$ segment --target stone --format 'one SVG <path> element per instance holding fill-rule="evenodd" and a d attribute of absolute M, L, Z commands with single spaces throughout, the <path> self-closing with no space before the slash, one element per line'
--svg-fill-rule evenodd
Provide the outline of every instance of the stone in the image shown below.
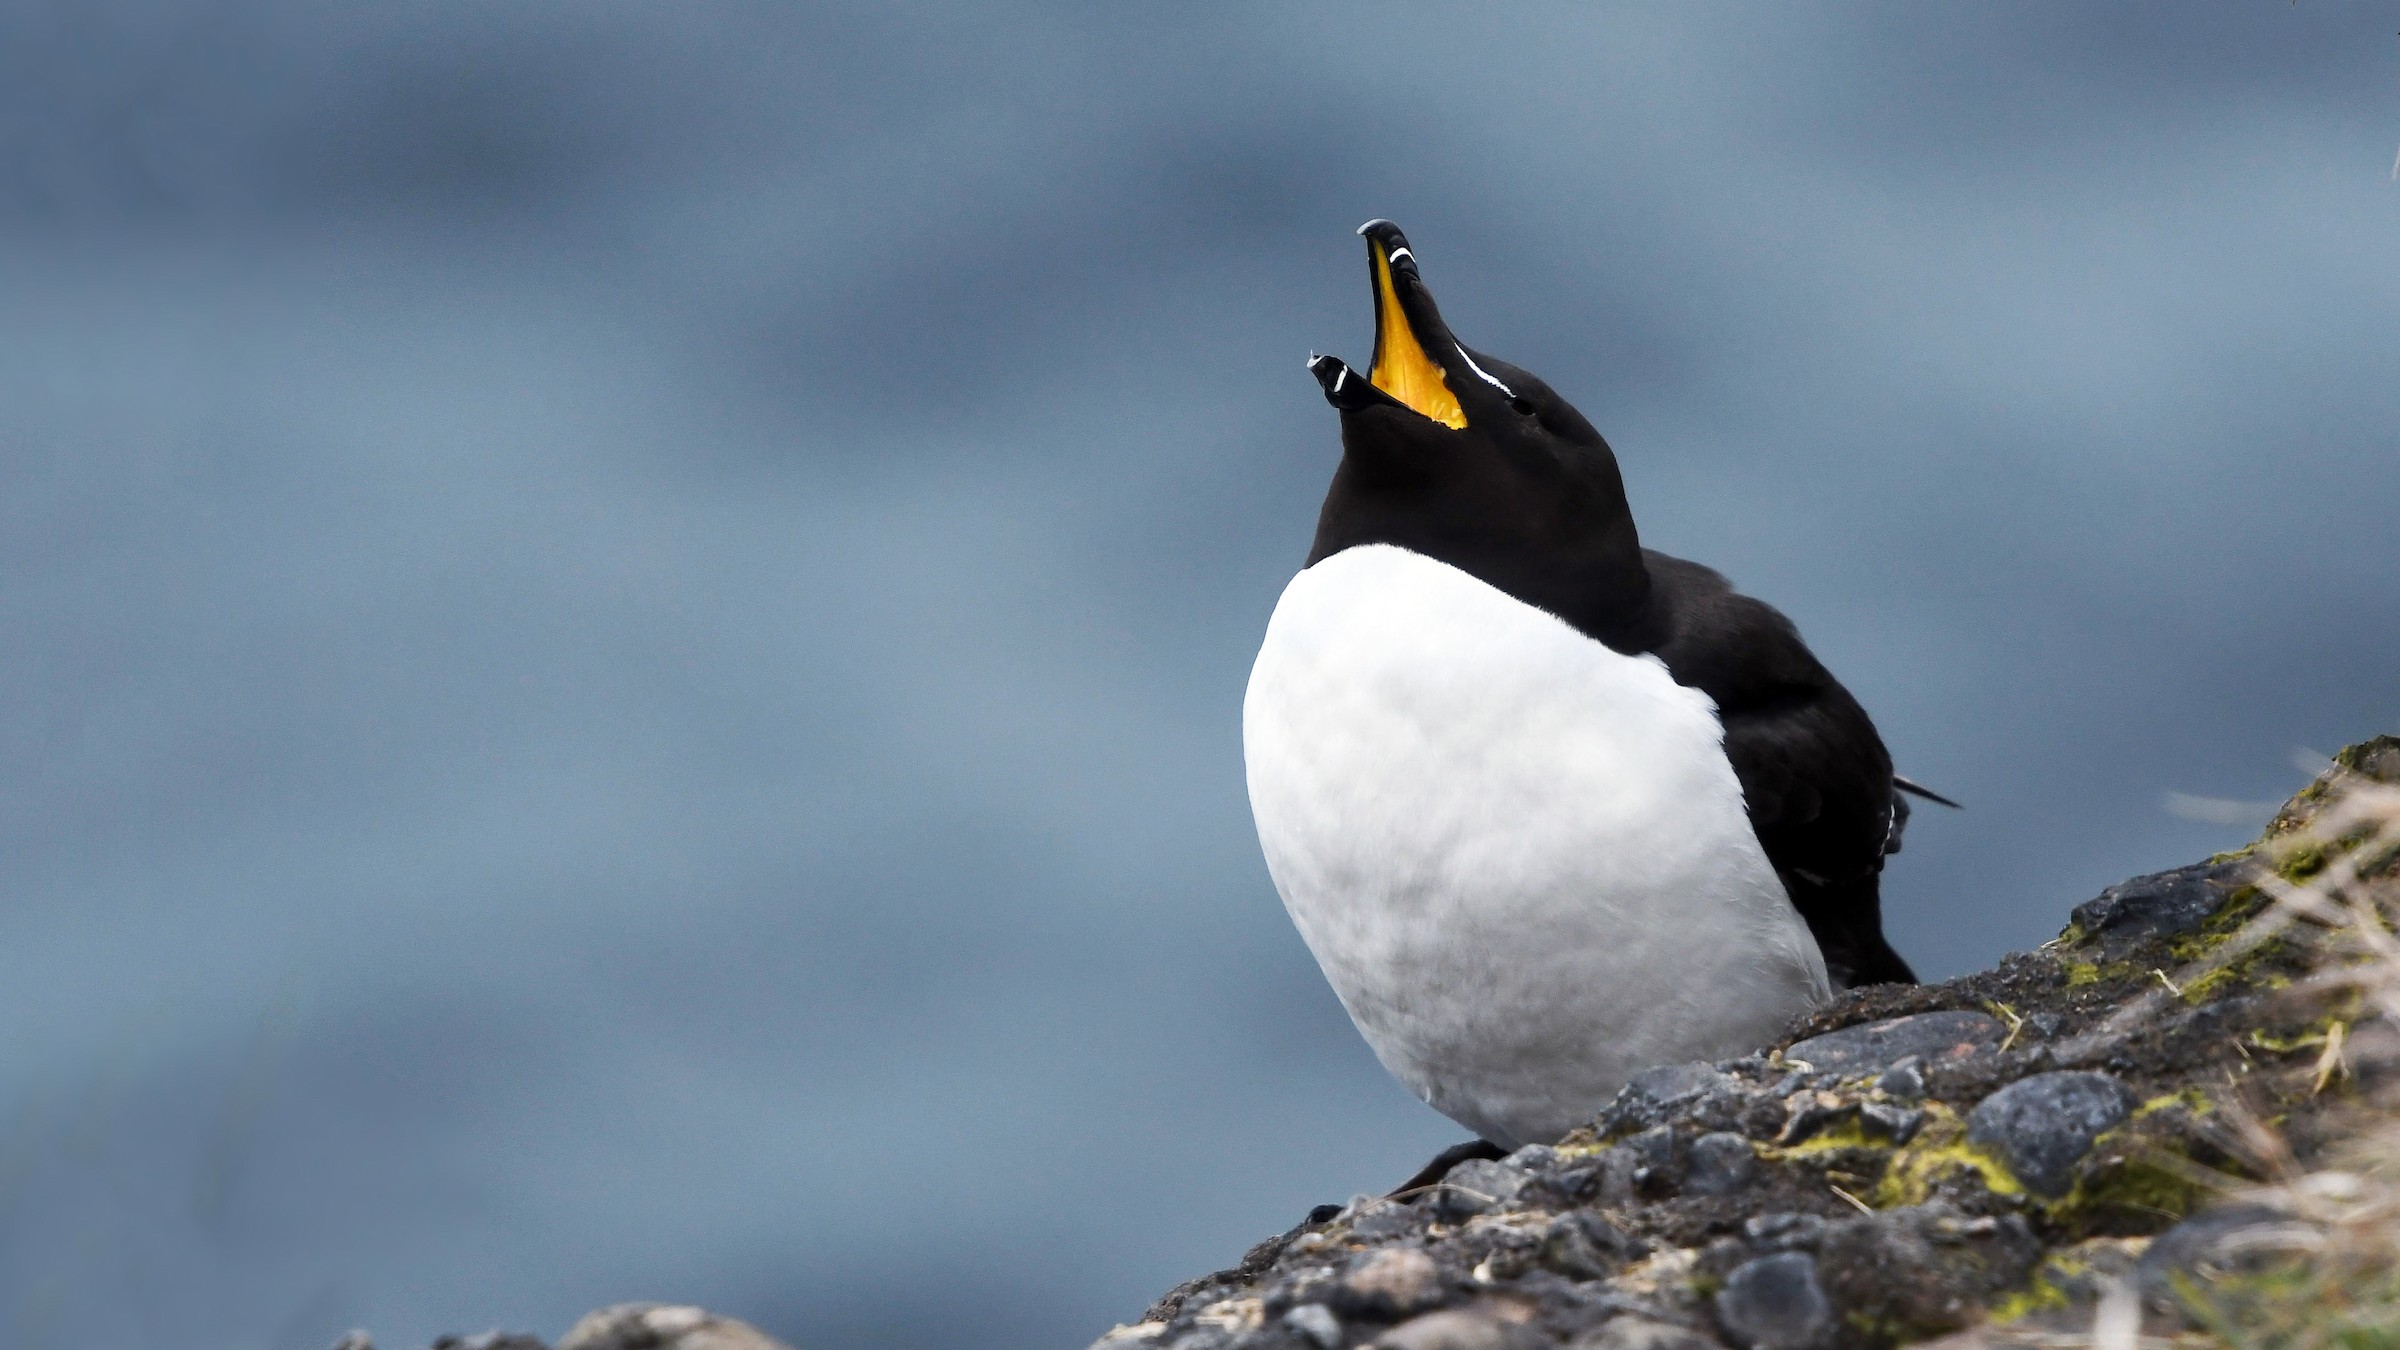
<path fill-rule="evenodd" d="M 1588 1280 L 1602 1278 L 1625 1263 L 1635 1250 L 1635 1245 L 1604 1217 L 1588 1210 L 1559 1215 L 1550 1224 L 1544 1236 L 1540 1256 L 1541 1264 L 1571 1278 Z"/>
<path fill-rule="evenodd" d="M 1713 1093 L 1741 1090 L 1739 1082 L 1704 1061 L 1651 1067 L 1635 1073 L 1605 1111 L 1602 1118 L 1613 1130 L 1651 1127 L 1672 1116 L 1689 1103 Z"/>
<path fill-rule="evenodd" d="M 1827 1343 L 1835 1326 L 1834 1310 L 1820 1283 L 1815 1259 L 1805 1253 L 1789 1252 L 1757 1258 L 1735 1269 L 1713 1299 L 1716 1316 L 1729 1341 L 1748 1350 L 1809 1350 Z"/>
<path fill-rule="evenodd" d="M 1921 1100 L 1926 1091 L 1918 1057 L 1911 1055 L 1900 1059 L 1878 1077 L 1873 1085 L 1876 1091 L 1896 1099 L 1910 1101 Z"/>
<path fill-rule="evenodd" d="M 1921 1333 L 1958 1329 L 1981 1319 L 1994 1296 L 2021 1286 L 2041 1254 L 2041 1245 L 2021 1216 L 1969 1217 L 1942 1204 L 1898 1208 L 1832 1223 L 1816 1253 L 1823 1286 L 1844 1316 Z"/>
<path fill-rule="evenodd" d="M 1562 1156 L 1554 1146 L 1540 1144 L 1530 1144 L 1521 1147 L 1500 1160 L 1503 1165 L 1531 1174 L 1557 1166 Z"/>
<path fill-rule="evenodd" d="M 1374 1350 L 1541 1350 L 1545 1343 L 1540 1337 L 1519 1326 L 1479 1312 L 1467 1310 L 1445 1310 L 1422 1315 L 1388 1331 L 1370 1343 Z"/>
<path fill-rule="evenodd" d="M 1337 1350 L 1341 1343 L 1343 1333 L 1341 1323 L 1332 1311 L 1321 1304 L 1309 1303 L 1295 1307 L 1286 1312 L 1280 1320 L 1283 1326 L 1323 1350 Z"/>
<path fill-rule="evenodd" d="M 1902 1107 L 1886 1103 L 1868 1102 L 1860 1107 L 1861 1130 L 1868 1135 L 1883 1138 L 1897 1145 L 1904 1145 L 1914 1136 L 1927 1117 L 1922 1109 Z"/>
<path fill-rule="evenodd" d="M 1937 1011 L 1904 1016 L 1848 1027 L 1794 1043 L 1784 1051 L 1785 1062 L 1805 1062 L 1818 1072 L 1848 1076 L 1886 1069 L 1909 1057 L 1931 1062 L 1963 1058 L 1998 1046 L 2006 1037 L 2006 1030 L 1996 1018 L 1972 1011 Z"/>
<path fill-rule="evenodd" d="M 1739 1134 L 1717 1132 L 1701 1136 L 1691 1147 L 1683 1188 L 1687 1193 L 1705 1196 L 1727 1195 L 1748 1184 L 1757 1170 L 1756 1155 L 1749 1141 Z"/>
<path fill-rule="evenodd" d="M 376 1350 L 371 1335 L 363 1329 L 353 1329 L 336 1341 L 331 1350 Z"/>
<path fill-rule="evenodd" d="M 1720 1342 L 1688 1327 L 1629 1314 L 1617 1317 L 1574 1341 L 1572 1350 L 1724 1350 Z"/>
<path fill-rule="evenodd" d="M 1455 1222 L 1508 1205 L 1516 1200 L 1529 1181 L 1526 1173 L 1504 1163 L 1478 1159 L 1463 1162 L 1451 1169 L 1434 1193 L 1435 1210 L 1441 1217 Z"/>
<path fill-rule="evenodd" d="M 1355 1259 L 1332 1288 L 1331 1306 L 1341 1316 L 1391 1322 L 1435 1307 L 1443 1298 L 1444 1290 L 1439 1270 L 1431 1256 L 1419 1248 L 1394 1246 L 1371 1251 Z"/>
<path fill-rule="evenodd" d="M 1813 1250 L 1821 1239 L 1827 1227 L 1827 1221 L 1820 1216 L 1802 1213 L 1782 1212 L 1753 1216 L 1744 1223 L 1744 1234 L 1754 1244 L 1767 1248 Z"/>
<path fill-rule="evenodd" d="M 1371 1241 L 1393 1237 L 1413 1232 L 1422 1227 L 1425 1216 L 1414 1206 L 1378 1198 L 1360 1197 L 1349 1209 L 1349 1229 L 1354 1238 Z"/>
<path fill-rule="evenodd" d="M 2099 1135 L 2125 1121 L 2131 1109 L 2131 1093 L 2110 1074 L 2088 1071 L 2057 1071 L 2024 1078 L 1987 1096 L 1969 1115 L 1968 1139 L 1996 1153 L 2028 1190 L 2047 1198 L 2063 1197 L 2073 1185 L 2074 1169 Z"/>
<path fill-rule="evenodd" d="M 436 1338 L 429 1350 L 550 1350 L 538 1337 L 525 1334 L 492 1330 L 470 1336 L 446 1335 Z"/>
<path fill-rule="evenodd" d="M 714 1314 L 695 1306 L 648 1303 L 628 1303 L 601 1309 L 581 1318 L 558 1344 L 555 1350 L 790 1350 L 784 1344 L 744 1322 Z"/>
<path fill-rule="evenodd" d="M 2072 910 L 2072 921 L 2088 933 L 2128 939 L 2182 935 L 2198 930 L 2240 886 L 2248 864 L 2238 861 L 2223 863 L 2201 863 L 2135 878 L 2108 887 L 2097 897 Z"/>

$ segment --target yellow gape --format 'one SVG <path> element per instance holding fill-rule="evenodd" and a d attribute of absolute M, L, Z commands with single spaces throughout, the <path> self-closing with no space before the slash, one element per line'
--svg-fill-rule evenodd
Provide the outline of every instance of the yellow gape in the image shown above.
<path fill-rule="evenodd" d="M 1443 371 L 1426 353 L 1412 332 L 1398 301 L 1388 261 L 1381 245 L 1370 239 L 1369 248 L 1375 277 L 1377 332 L 1369 382 L 1414 411 L 1456 430 L 1468 425 L 1463 409 L 1447 386 Z"/>

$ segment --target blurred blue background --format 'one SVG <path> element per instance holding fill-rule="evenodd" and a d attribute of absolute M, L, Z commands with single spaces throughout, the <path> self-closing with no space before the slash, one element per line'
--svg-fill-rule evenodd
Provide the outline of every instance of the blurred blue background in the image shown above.
<path fill-rule="evenodd" d="M 1878 718 L 1904 769 L 1972 807 L 1922 815 L 1886 886 L 1896 943 L 1935 977 L 2041 941 L 2103 883 L 2241 841 L 2301 776 L 2291 757 L 2400 725 L 2400 232 L 2400 27 L 2389 4 L 1665 6 L 821 6 L 433 0 L 380 6 L 84 0 L 0 10 L 0 832 L 0 1343 L 310 1350 L 363 1322 L 392 1347 L 501 1323 L 555 1336 L 583 1309 L 632 1297 L 705 1302 L 811 1347 L 1074 1346 L 1321 1202 L 1389 1185 L 1460 1133 L 1388 1081 L 1349 1028 L 1273 897 L 1246 817 L 1237 712 L 1257 634 L 1306 545 L 1337 440 L 1302 354 L 1371 349 L 1360 219 L 1399 219 L 1459 332 L 1547 377 L 1613 439 L 1648 543 L 1712 563 L 1791 614 Z"/>

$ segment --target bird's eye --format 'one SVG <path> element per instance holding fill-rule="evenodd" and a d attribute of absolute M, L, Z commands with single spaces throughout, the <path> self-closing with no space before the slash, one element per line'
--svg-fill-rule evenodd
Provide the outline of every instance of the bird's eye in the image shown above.
<path fill-rule="evenodd" d="M 1528 400 L 1520 396 L 1512 399 L 1510 405 L 1515 412 L 1523 416 L 1535 416 L 1535 406 Z"/>

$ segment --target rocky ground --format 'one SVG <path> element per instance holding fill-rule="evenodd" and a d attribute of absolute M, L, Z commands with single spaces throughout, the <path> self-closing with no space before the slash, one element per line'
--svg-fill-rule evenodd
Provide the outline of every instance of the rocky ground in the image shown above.
<path fill-rule="evenodd" d="M 1779 1046 L 1740 1059 L 1657 1067 L 1638 1076 L 1590 1127 L 1499 1161 L 1466 1161 L 1421 1193 L 1325 1206 L 1226 1269 L 1182 1284 L 1093 1350 L 1515 1350 L 1564 1345 L 1602 1350 L 1883 1346 L 1960 1333 L 1962 1342 L 2033 1343 L 2043 1327 L 2092 1326 L 2091 1305 L 2112 1287 L 2144 1300 L 2151 1329 L 2189 1318 L 2190 1273 L 2277 1218 L 2270 1211 L 2215 1203 L 2228 1181 L 2308 1166 L 2342 1136 L 2359 1100 L 2395 1063 L 2383 1024 L 2362 1020 L 2357 996 L 2307 979 L 2322 957 L 2302 928 L 2261 943 L 2241 932 L 2264 907 L 2267 868 L 2295 880 L 2327 865 L 2326 849 L 2274 847 L 2304 829 L 2327 790 L 2323 779 L 2289 803 L 2254 849 L 2127 882 L 2078 907 L 2059 938 L 1980 973 L 1934 985 L 1857 990 L 1803 1020 Z M 2400 741 L 2388 737 L 2342 752 L 2343 765 L 2384 782 L 2400 781 Z"/>

